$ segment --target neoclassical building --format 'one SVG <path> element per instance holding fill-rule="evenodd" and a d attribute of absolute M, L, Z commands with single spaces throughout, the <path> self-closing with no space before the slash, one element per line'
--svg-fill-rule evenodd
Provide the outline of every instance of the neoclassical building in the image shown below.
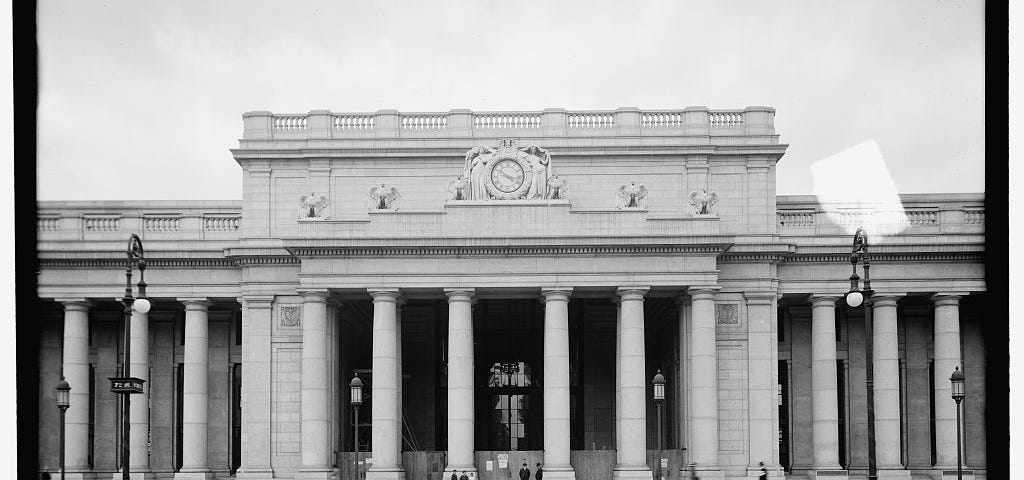
<path fill-rule="evenodd" d="M 232 154 L 242 170 L 241 201 L 38 202 L 39 468 L 54 473 L 58 467 L 58 414 L 53 387 L 63 375 L 72 387 L 65 441 L 69 478 L 116 478 L 122 441 L 129 441 L 131 470 L 137 478 L 448 479 L 454 469 L 481 480 L 517 479 L 520 467 L 543 464 L 545 479 L 682 479 L 693 469 L 702 479 L 757 477 L 763 466 L 771 478 L 865 478 L 872 463 L 881 478 L 948 478 L 957 461 L 957 413 L 948 378 L 957 367 L 967 376 L 962 416 L 963 463 L 975 478 L 985 478 L 986 453 L 983 194 L 903 195 L 900 232 L 869 243 L 873 297 L 870 331 L 865 326 L 865 307 L 847 307 L 853 231 L 878 212 L 872 205 L 820 205 L 814 196 L 776 196 L 776 165 L 784 155 L 770 107 L 723 109 L 577 111 L 403 113 L 389 109 L 370 113 L 244 114 L 242 136 Z M 131 438 L 120 439 L 120 407 L 107 379 L 118 375 L 123 350 L 125 246 L 132 232 L 144 242 L 150 312 L 131 315 L 131 373 L 146 381 L 144 392 L 131 398 Z M 354 416 L 349 384 L 356 375 L 364 384 L 362 406 Z M 868 429 L 867 365 L 873 371 L 873 428 Z M 665 400 L 656 403 L 652 378 L 665 377 Z"/>

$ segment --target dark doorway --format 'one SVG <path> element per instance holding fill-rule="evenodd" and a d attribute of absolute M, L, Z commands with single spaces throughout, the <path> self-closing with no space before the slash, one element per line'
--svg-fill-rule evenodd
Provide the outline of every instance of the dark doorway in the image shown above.
<path fill-rule="evenodd" d="M 508 451 L 539 450 L 543 449 L 543 393 L 542 389 L 543 341 L 543 306 L 535 299 L 481 300 L 474 309 L 475 374 L 476 450 L 487 451 Z"/>

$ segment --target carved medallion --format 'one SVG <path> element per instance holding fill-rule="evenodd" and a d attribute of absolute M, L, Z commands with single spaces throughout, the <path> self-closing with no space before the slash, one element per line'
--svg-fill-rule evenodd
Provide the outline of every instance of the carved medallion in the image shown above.
<path fill-rule="evenodd" d="M 279 308 L 280 326 L 285 327 L 294 327 L 300 325 L 302 316 L 302 306 L 282 306 Z"/>
<path fill-rule="evenodd" d="M 738 305 L 734 304 L 716 304 L 715 307 L 717 325 L 739 325 L 738 310 Z"/>

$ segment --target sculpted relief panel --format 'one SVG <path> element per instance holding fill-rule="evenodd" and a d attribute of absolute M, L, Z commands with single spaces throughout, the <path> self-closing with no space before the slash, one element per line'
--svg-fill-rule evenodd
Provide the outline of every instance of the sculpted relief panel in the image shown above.
<path fill-rule="evenodd" d="M 450 200 L 511 200 L 534 199 L 565 199 L 568 191 L 567 181 L 554 174 L 550 154 L 544 149 L 535 145 L 517 148 L 511 140 L 503 140 L 497 148 L 486 146 L 475 146 L 466 153 L 463 175 L 458 177 L 448 184 L 446 198 Z"/>

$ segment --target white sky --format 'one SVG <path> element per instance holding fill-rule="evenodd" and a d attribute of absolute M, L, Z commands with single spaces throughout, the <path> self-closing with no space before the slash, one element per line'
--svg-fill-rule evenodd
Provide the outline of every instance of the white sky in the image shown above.
<path fill-rule="evenodd" d="M 241 171 L 230 154 L 242 132 L 241 114 L 252 109 L 288 113 L 313 110 L 372 111 L 382 108 L 416 111 L 541 109 L 547 107 L 610 109 L 622 106 L 650 108 L 774 106 L 777 132 L 790 147 L 778 166 L 778 194 L 812 193 L 810 165 L 869 139 L 877 142 L 899 192 L 984 192 L 984 2 L 960 0 L 837 2 L 506 2 L 261 2 L 39 1 L 40 72 L 38 190 L 40 199 L 241 199 Z"/>

